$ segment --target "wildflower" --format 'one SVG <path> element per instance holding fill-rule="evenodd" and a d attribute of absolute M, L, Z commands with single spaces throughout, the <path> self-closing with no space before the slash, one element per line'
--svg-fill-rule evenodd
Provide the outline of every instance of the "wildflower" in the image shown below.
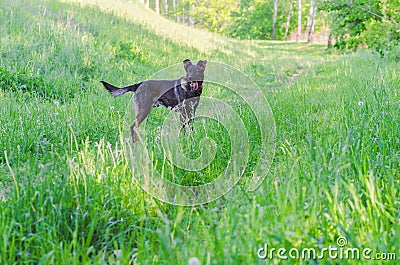
<path fill-rule="evenodd" d="M 201 265 L 201 264 L 200 260 L 196 257 L 191 257 L 188 262 L 189 265 Z"/>
<path fill-rule="evenodd" d="M 274 185 L 278 185 L 280 183 L 280 179 L 279 178 L 275 178 L 274 183 Z"/>

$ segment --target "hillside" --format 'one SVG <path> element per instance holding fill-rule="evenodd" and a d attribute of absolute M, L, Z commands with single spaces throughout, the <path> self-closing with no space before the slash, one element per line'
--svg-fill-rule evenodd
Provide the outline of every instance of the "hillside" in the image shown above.
<path fill-rule="evenodd" d="M 323 45 L 291 42 L 237 41 L 165 20 L 135 1 L 8 0 L 0 2 L 0 180 L 0 264 L 31 263 L 38 264 L 187 264 L 196 258 L 203 264 L 263 264 L 269 261 L 279 263 L 283 259 L 275 253 L 262 261 L 256 253 L 267 244 L 269 248 L 301 249 L 314 248 L 319 253 L 330 246 L 339 247 L 345 241 L 341 248 L 372 249 L 371 258 L 383 253 L 387 260 L 393 259 L 393 252 L 399 258 L 400 214 L 399 210 L 400 184 L 400 105 L 398 63 L 384 59 L 369 51 L 345 54 L 327 51 Z M 205 75 L 225 77 L 225 81 L 253 80 L 268 103 L 260 104 L 241 100 L 240 95 L 215 82 L 206 84 L 202 97 L 218 98 L 236 112 L 248 135 L 247 165 L 243 170 L 243 179 L 228 193 L 221 198 L 199 206 L 188 207 L 171 205 L 153 198 L 132 180 L 132 170 L 124 141 L 126 126 L 125 119 L 131 115 L 131 94 L 113 99 L 101 85 L 100 79 L 121 86 L 146 80 L 158 72 L 181 63 L 186 57 L 195 62 L 201 58 L 210 61 Z M 215 159 L 202 169 L 185 170 L 169 162 L 157 138 L 169 110 L 157 108 L 149 115 L 144 138 L 155 168 L 168 180 L 184 186 L 207 184 L 220 174 L 231 161 L 227 154 L 236 147 L 227 126 L 210 119 L 197 119 L 192 133 L 179 141 L 184 154 L 193 159 L 200 157 L 202 151 L 215 148 Z M 274 133 L 269 140 L 275 155 L 268 161 L 262 161 L 263 129 L 257 122 L 257 112 L 273 114 Z M 359 259 L 325 256 L 307 259 L 290 257 L 292 263 L 358 264 Z M 263 182 L 254 192 L 246 191 L 246 183 L 261 162 L 271 166 Z M 229 72 L 231 65 L 242 79 Z M 244 84 L 243 93 L 249 90 L 250 85 Z M 227 68 L 212 68 L 225 63 Z"/>

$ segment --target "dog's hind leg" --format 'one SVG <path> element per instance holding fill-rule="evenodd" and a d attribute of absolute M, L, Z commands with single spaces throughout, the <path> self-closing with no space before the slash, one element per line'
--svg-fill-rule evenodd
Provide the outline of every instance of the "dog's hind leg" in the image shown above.
<path fill-rule="evenodd" d="M 151 110 L 152 106 L 152 104 L 148 104 L 146 101 L 146 104 L 141 104 L 134 99 L 134 107 L 136 114 L 136 121 L 134 121 L 130 128 L 131 132 L 132 140 L 133 142 L 137 142 L 139 140 L 137 132 L 138 128 L 140 125 L 149 114 Z"/>
<path fill-rule="evenodd" d="M 133 123 L 130 128 L 131 132 L 132 140 L 134 143 L 138 141 L 138 137 L 136 129 L 136 122 L 133 122 Z"/>
<path fill-rule="evenodd" d="M 136 121 L 134 121 L 130 128 L 131 132 L 132 140 L 133 142 L 137 142 L 139 140 L 138 137 L 138 131 L 137 133 L 138 128 L 143 121 L 147 116 L 148 114 L 144 116 L 140 115 L 137 115 L 136 117 Z"/>
<path fill-rule="evenodd" d="M 130 128 L 131 132 L 132 140 L 133 142 L 137 142 L 139 140 L 138 137 L 138 131 L 137 133 L 138 128 L 143 121 L 147 116 L 148 114 L 144 116 L 140 115 L 137 115 L 136 117 L 136 121 L 134 121 Z"/>

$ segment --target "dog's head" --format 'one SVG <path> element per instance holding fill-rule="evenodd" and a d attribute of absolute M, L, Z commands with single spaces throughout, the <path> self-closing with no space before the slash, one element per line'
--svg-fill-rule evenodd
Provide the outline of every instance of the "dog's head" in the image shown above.
<path fill-rule="evenodd" d="M 202 87 L 201 86 L 204 79 L 204 72 L 206 67 L 207 61 L 205 60 L 201 60 L 195 65 L 188 59 L 187 59 L 183 61 L 183 63 L 186 73 L 187 73 L 185 77 L 189 86 L 191 91 L 196 90 L 197 90 Z"/>

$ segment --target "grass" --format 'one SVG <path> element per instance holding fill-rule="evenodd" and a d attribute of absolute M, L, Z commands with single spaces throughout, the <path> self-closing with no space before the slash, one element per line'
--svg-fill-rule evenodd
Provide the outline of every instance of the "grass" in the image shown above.
<path fill-rule="evenodd" d="M 132 1 L 87 1 L 8 1 L 0 1 L 0 145 L 2 149 L 0 153 L 0 264 L 188 264 L 189 258 L 196 257 L 204 264 L 275 264 L 284 262 L 277 257 L 265 260 L 258 259 L 256 251 L 267 243 L 270 248 L 315 248 L 319 251 L 330 245 L 337 246 L 337 239 L 343 235 L 351 248 L 370 248 L 374 253 L 395 253 L 399 259 L 400 198 L 400 106 L 398 64 L 366 51 L 345 55 L 331 54 L 318 44 L 269 42 L 240 42 L 165 21 Z M 204 205 L 193 207 L 172 206 L 154 199 L 132 181 L 129 163 L 125 154 L 124 133 L 124 119 L 129 113 L 130 96 L 112 99 L 101 86 L 98 80 L 107 80 L 118 85 L 133 83 L 148 78 L 158 71 L 186 58 L 223 62 L 237 67 L 256 82 L 269 102 L 276 123 L 275 154 L 271 168 L 265 180 L 255 192 L 247 192 L 243 181 L 220 199 Z M 208 120 L 204 123 L 198 122 L 193 136 L 194 142 L 184 139 L 182 144 L 190 156 L 198 157 L 201 137 L 206 133 L 218 143 L 215 161 L 203 171 L 190 172 L 165 166 L 167 178 L 178 183 L 196 185 L 208 182 L 224 168 L 227 162 L 224 156 L 230 146 L 227 134 L 219 123 Z M 240 114 L 249 134 L 250 156 L 245 176 L 251 176 L 252 165 L 257 161 L 260 139 L 251 111 L 231 93 L 210 85 L 203 94 L 212 97 L 220 95 Z M 151 144 L 161 123 L 169 112 L 164 109 L 154 109 L 148 119 L 146 137 Z M 350 259 L 288 259 L 291 264 L 358 264 L 360 260 Z M 362 260 L 369 264 L 375 264 L 376 260 Z M 386 264 L 397 263 L 387 259 Z"/>

